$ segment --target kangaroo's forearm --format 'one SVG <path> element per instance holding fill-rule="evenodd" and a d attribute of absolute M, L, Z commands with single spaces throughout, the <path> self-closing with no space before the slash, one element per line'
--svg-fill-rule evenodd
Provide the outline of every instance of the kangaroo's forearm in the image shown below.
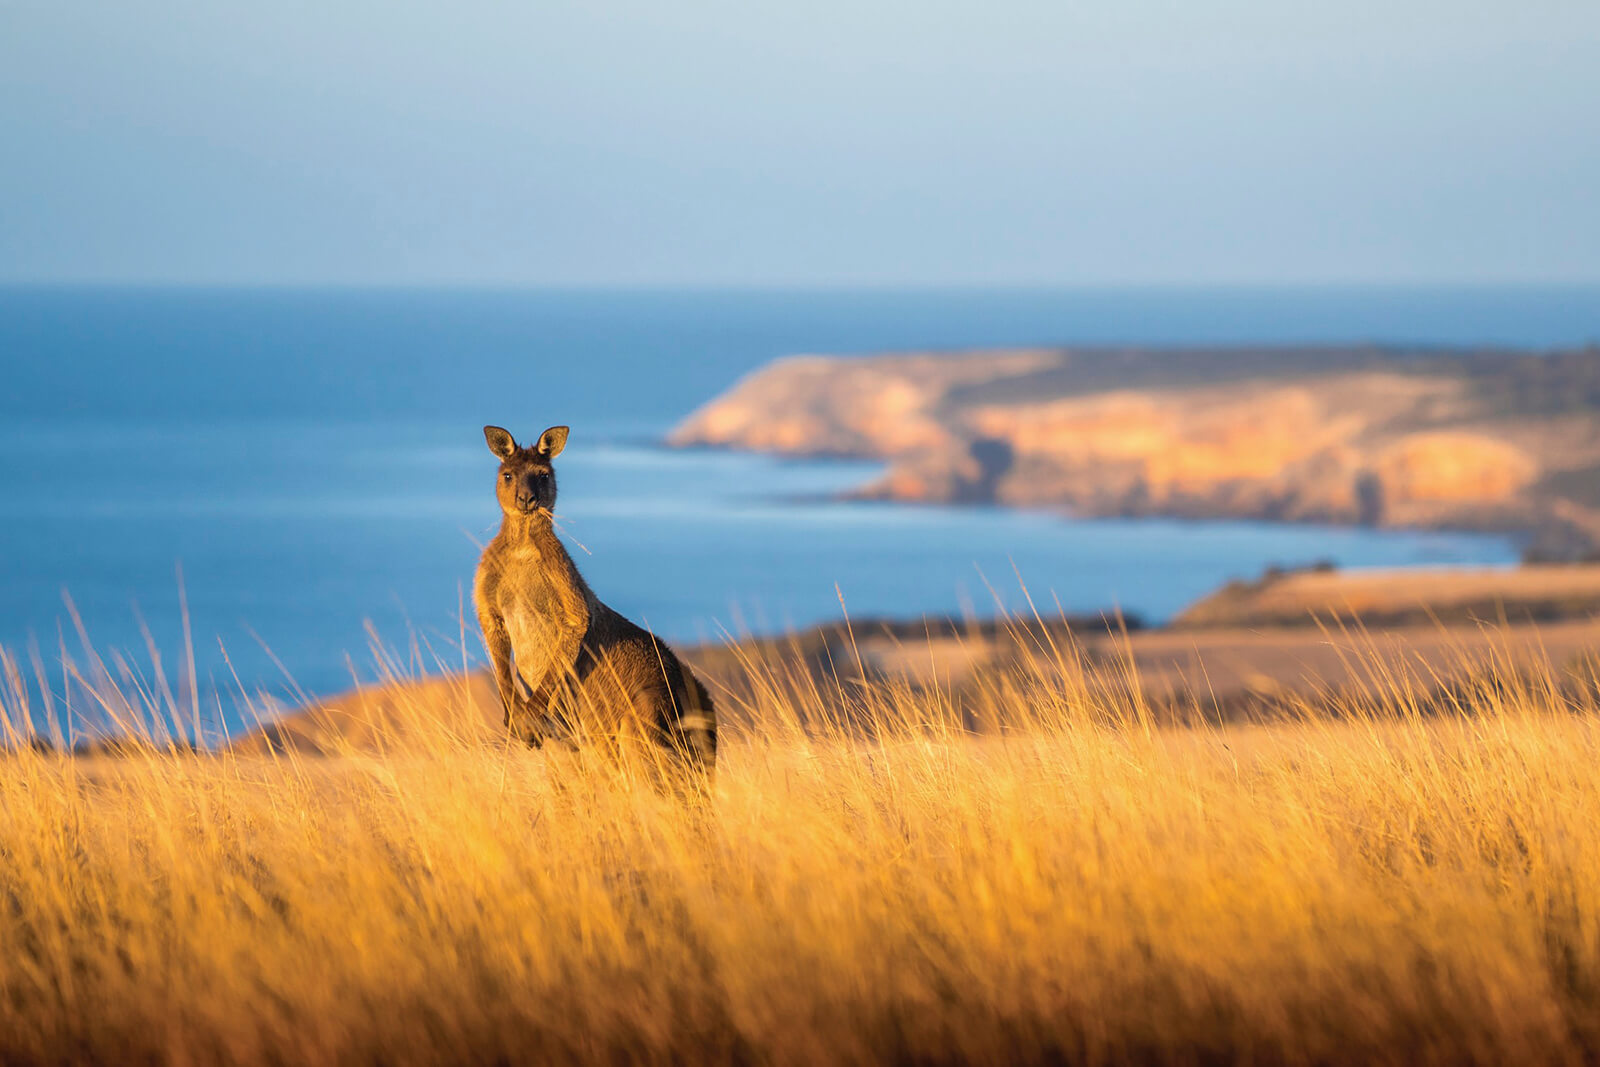
<path fill-rule="evenodd" d="M 517 693 L 511 669 L 508 661 L 497 660 L 495 668 L 496 687 L 504 709 L 508 713 L 514 708 L 517 698 Z"/>
<path fill-rule="evenodd" d="M 512 664 L 512 646 L 502 620 L 491 612 L 486 611 L 480 614 L 480 625 L 493 667 L 497 689 L 504 708 L 508 714 L 514 707 L 516 696 Z"/>

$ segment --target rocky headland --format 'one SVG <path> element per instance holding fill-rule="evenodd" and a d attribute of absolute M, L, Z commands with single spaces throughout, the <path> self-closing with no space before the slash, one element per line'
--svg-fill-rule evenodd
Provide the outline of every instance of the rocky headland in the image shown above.
<path fill-rule="evenodd" d="M 1078 516 L 1221 517 L 1494 531 L 1519 536 L 1531 557 L 1582 558 L 1600 548 L 1600 346 L 1553 352 L 1333 347 L 1167 349 L 1083 348 L 890 354 L 865 357 L 797 356 L 774 361 L 695 412 L 669 435 L 670 445 L 736 448 L 788 455 L 876 458 L 889 464 L 882 478 L 855 491 L 868 498 L 1059 508 Z"/>

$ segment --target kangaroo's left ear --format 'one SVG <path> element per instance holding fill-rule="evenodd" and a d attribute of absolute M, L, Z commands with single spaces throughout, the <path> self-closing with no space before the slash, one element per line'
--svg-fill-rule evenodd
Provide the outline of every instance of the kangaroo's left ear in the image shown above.
<path fill-rule="evenodd" d="M 491 451 L 497 456 L 503 460 L 508 458 L 516 452 L 516 445 L 512 435 L 506 430 L 500 427 L 491 425 L 483 427 L 486 441 Z"/>
<path fill-rule="evenodd" d="M 567 426 L 555 426 L 547 429 L 541 434 L 537 444 L 537 450 L 548 458 L 554 458 L 563 450 L 570 430 Z"/>

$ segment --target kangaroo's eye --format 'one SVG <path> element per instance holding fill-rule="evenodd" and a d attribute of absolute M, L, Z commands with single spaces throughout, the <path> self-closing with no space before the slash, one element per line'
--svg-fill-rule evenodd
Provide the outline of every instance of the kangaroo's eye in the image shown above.
<path fill-rule="evenodd" d="M 509 472 L 502 472 L 502 480 L 509 483 L 512 479 L 512 474 Z"/>

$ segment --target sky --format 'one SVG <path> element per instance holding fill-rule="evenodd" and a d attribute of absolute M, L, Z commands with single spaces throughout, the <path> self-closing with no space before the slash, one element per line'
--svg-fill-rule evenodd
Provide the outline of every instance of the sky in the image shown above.
<path fill-rule="evenodd" d="M 1107 285 L 1595 283 L 1600 280 L 1600 4 L 1592 0 L 970 0 L 815 0 L 780 5 L 749 0 L 270 0 L 0 0 L 0 281 L 306 285 Z"/>

